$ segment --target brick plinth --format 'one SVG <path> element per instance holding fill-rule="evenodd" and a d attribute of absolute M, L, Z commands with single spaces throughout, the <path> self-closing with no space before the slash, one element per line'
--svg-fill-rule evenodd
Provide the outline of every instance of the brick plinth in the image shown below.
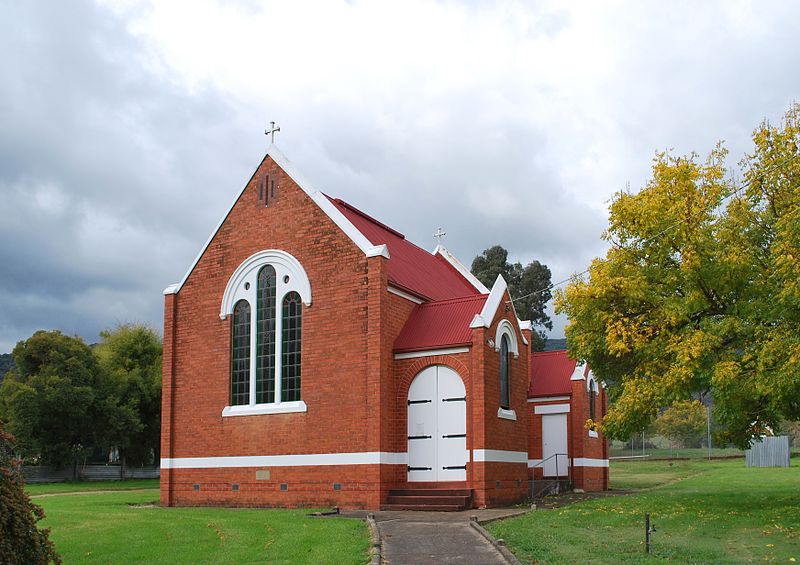
<path fill-rule="evenodd" d="M 267 507 L 322 507 L 337 506 L 341 508 L 375 508 L 380 504 L 381 493 L 379 465 L 344 465 L 340 466 L 290 467 L 264 467 L 217 469 L 170 469 L 173 496 L 172 505 L 185 506 L 213 505 Z M 256 471 L 269 471 L 269 480 L 257 480 Z"/>

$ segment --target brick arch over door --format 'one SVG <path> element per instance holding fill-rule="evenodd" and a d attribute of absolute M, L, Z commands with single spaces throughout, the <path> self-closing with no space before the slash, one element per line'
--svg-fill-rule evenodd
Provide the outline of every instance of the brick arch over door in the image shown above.
<path fill-rule="evenodd" d="M 460 359 L 447 355 L 439 355 L 435 356 L 419 358 L 404 371 L 401 378 L 397 382 L 397 399 L 398 405 L 405 405 L 410 386 L 414 379 L 421 371 L 430 366 L 439 365 L 445 366 L 454 370 L 460 377 L 465 387 L 467 397 L 470 398 L 471 394 L 471 383 L 468 377 L 469 371 L 467 367 Z"/>

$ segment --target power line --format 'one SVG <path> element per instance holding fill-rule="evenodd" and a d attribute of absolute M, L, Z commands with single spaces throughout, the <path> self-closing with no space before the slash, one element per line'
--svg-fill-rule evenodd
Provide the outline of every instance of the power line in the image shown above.
<path fill-rule="evenodd" d="M 590 272 L 591 266 L 584 270 L 567 278 L 532 292 L 515 298 L 511 298 L 512 303 L 529 297 L 538 294 L 549 291 L 562 285 L 570 281 L 574 278 L 579 278 Z M 647 244 L 664 235 L 673 229 L 685 223 L 701 212 L 699 211 L 669 226 L 660 232 L 642 241 L 641 245 Z M 754 179 L 744 183 L 738 188 L 731 193 L 721 198 L 715 205 L 716 208 L 727 200 L 737 195 L 752 183 Z M 800 153 L 796 153 L 780 162 L 775 164 L 767 169 L 765 173 L 771 172 L 785 165 L 800 156 Z"/>

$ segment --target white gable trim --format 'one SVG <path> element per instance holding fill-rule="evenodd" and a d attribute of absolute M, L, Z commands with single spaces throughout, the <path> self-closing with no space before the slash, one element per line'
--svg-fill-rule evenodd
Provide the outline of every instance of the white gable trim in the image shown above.
<path fill-rule="evenodd" d="M 571 381 L 581 380 L 585 380 L 584 373 L 586 366 L 585 362 L 584 364 L 577 364 L 570 378 Z"/>
<path fill-rule="evenodd" d="M 433 256 L 438 254 L 448 262 L 452 266 L 467 280 L 471 283 L 476 290 L 483 294 L 487 294 L 491 291 L 482 283 L 448 250 L 440 244 L 433 250 Z"/>
<path fill-rule="evenodd" d="M 394 359 L 397 360 L 425 357 L 463 353 L 469 352 L 470 348 L 468 347 L 454 347 L 450 348 L 444 348 L 421 351 L 400 353 L 394 354 Z"/>
<path fill-rule="evenodd" d="M 392 286 L 388 286 L 387 289 L 389 293 L 396 295 L 412 302 L 416 304 L 421 304 L 425 301 L 411 294 Z"/>
<path fill-rule="evenodd" d="M 507 288 L 507 284 L 502 275 L 498 275 L 481 312 L 474 317 L 470 325 L 471 329 L 480 327 L 489 328 L 493 320 L 502 301 L 503 295 Z M 529 320 L 526 325 L 517 317 L 513 302 L 511 302 L 511 308 L 514 313 L 514 317 L 517 321 L 520 331 L 522 342 L 527 346 L 528 342 L 521 330 L 531 328 Z"/>
<path fill-rule="evenodd" d="M 491 324 L 502 300 L 503 294 L 507 289 L 507 284 L 502 275 L 498 275 L 481 312 L 474 318 L 470 326 L 472 328 L 483 327 L 488 328 Z"/>
<path fill-rule="evenodd" d="M 269 147 L 263 160 L 270 157 L 322 210 L 359 248 L 367 257 L 382 256 L 388 259 L 389 254 L 387 245 L 379 245 L 375 246 L 336 208 L 324 194 L 314 188 L 277 148 L 273 143 Z M 164 294 L 176 294 L 183 286 L 243 193 L 247 186 L 247 182 L 236 196 L 224 215 L 215 228 L 179 283 L 171 285 L 165 289 Z"/>

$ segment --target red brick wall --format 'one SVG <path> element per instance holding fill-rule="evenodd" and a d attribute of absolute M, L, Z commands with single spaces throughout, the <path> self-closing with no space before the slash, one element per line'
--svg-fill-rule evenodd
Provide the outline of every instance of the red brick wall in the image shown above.
<path fill-rule="evenodd" d="M 341 466 L 296 467 L 271 467 L 269 480 L 256 480 L 256 472 L 259 468 L 213 469 L 195 469 L 171 470 L 170 473 L 179 473 L 180 479 L 174 486 L 172 503 L 176 505 L 209 506 L 213 505 L 269 507 L 321 507 L 338 506 L 342 508 L 376 508 L 379 495 L 379 465 L 345 465 Z M 281 484 L 286 484 L 286 490 L 281 490 Z M 334 490 L 334 484 L 339 484 L 339 490 Z M 233 491 L 234 485 L 238 485 L 238 491 Z M 194 489 L 196 484 L 200 490 Z"/>
<path fill-rule="evenodd" d="M 367 337 L 370 326 L 378 325 L 387 302 L 385 258 L 367 258 L 286 174 L 268 158 L 264 160 L 179 293 L 165 298 L 165 360 L 171 355 L 175 363 L 164 363 L 163 457 L 198 457 L 377 451 L 381 446 L 379 426 L 385 423 L 386 404 L 378 401 L 390 380 L 386 358 L 386 338 L 378 333 L 372 342 Z M 230 372 L 230 319 L 219 320 L 221 297 L 231 274 L 251 254 L 266 249 L 281 249 L 295 256 L 305 269 L 312 288 L 312 306 L 303 308 L 302 363 L 302 398 L 309 408 L 306 413 L 221 417 L 222 409 L 229 404 Z M 253 469 L 228 469 L 223 472 L 207 470 L 171 470 L 162 478 L 162 503 L 200 503 L 204 495 L 178 496 L 203 477 L 221 477 L 244 486 L 254 477 Z M 324 503 L 329 493 L 320 500 L 302 485 L 328 472 L 331 483 L 339 473 L 332 469 L 285 468 L 279 472 L 297 482 L 289 485 L 291 493 L 308 492 L 307 503 Z M 266 207 L 259 201 L 257 184 L 267 172 L 278 181 L 278 197 Z M 359 488 L 358 494 L 347 499 L 349 505 L 377 505 L 377 484 L 371 489 Z M 256 503 L 270 505 L 279 500 L 303 501 L 297 493 L 273 500 L 269 490 L 261 489 L 252 495 L 265 497 Z M 377 483 L 377 474 L 366 472 L 365 466 L 355 466 L 351 471 Z"/>
<path fill-rule="evenodd" d="M 489 328 L 473 330 L 473 372 L 475 376 L 474 399 L 476 409 L 474 413 L 474 448 L 521 452 L 525 453 L 528 449 L 528 431 L 530 426 L 527 408 L 527 396 L 529 381 L 530 333 L 526 332 L 527 346 L 523 341 L 513 308 L 506 309 L 505 305 L 510 303 L 510 296 L 505 292 L 499 308 Z M 527 494 L 527 463 L 484 462 L 475 464 L 473 484 L 477 506 L 492 506 L 511 503 L 524 499 Z M 500 404 L 500 356 L 494 347 L 488 345 L 487 340 L 495 341 L 497 328 L 502 320 L 508 320 L 515 332 L 519 351 L 519 358 L 510 355 L 509 375 L 510 397 L 510 408 L 516 412 L 516 421 L 497 417 Z M 500 481 L 499 489 L 496 481 Z"/>
<path fill-rule="evenodd" d="M 571 454 L 572 458 L 586 458 L 602 460 L 607 459 L 607 440 L 600 434 L 595 438 L 590 436 L 585 425 L 590 416 L 589 397 L 586 380 L 572 381 L 572 402 L 570 417 L 570 440 L 573 447 Z M 608 467 L 581 467 L 575 466 L 572 470 L 573 487 L 587 491 L 608 490 Z M 596 419 L 600 420 L 605 413 L 606 400 L 605 392 L 601 390 L 596 396 L 595 413 Z"/>

